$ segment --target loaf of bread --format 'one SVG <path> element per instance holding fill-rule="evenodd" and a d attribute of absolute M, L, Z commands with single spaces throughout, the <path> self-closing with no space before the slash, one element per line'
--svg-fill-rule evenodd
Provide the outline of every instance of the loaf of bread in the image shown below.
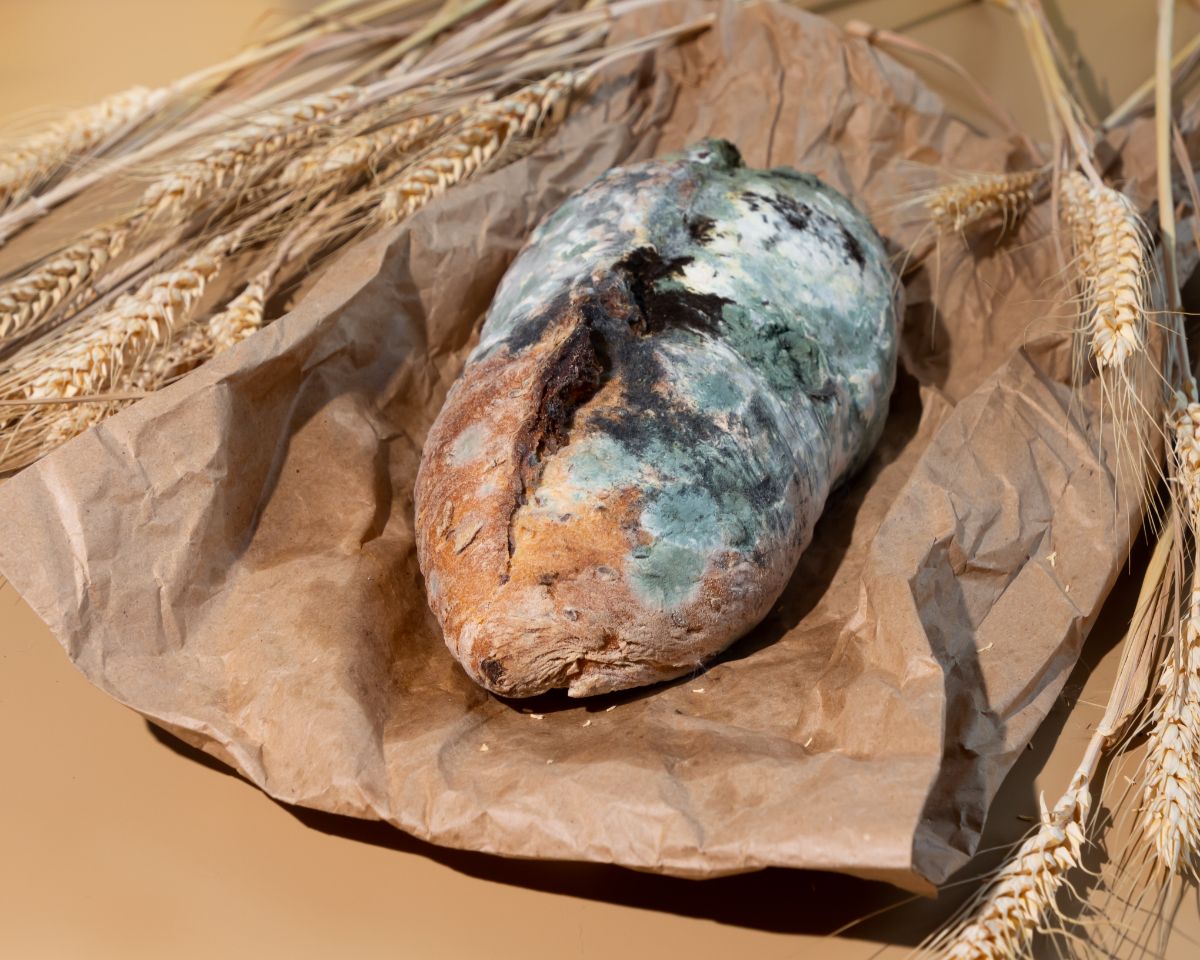
<path fill-rule="evenodd" d="M 427 437 L 416 485 L 416 544 L 429 599 L 449 648 L 473 679 L 496 694 L 521 698 L 561 687 L 581 697 L 671 679 L 695 670 L 764 618 L 786 584 L 833 487 L 864 461 L 882 431 L 895 374 L 899 290 L 879 236 L 849 201 L 814 177 L 788 169 L 750 170 L 727 141 L 704 141 L 677 155 L 612 171 L 565 202 L 539 226 L 500 284 L 476 347 Z"/>

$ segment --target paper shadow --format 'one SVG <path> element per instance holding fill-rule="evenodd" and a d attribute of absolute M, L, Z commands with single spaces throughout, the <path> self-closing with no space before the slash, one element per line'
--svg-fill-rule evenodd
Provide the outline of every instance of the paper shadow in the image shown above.
<path fill-rule="evenodd" d="M 412 836 L 388 824 L 291 806 L 273 801 L 307 827 L 327 834 L 427 859 L 478 880 L 517 886 L 537 891 L 582 898 L 779 933 L 825 935 L 873 910 L 907 897 L 887 884 L 863 881 L 840 875 L 771 868 L 753 873 L 698 881 L 643 873 L 612 865 L 579 862 L 510 859 L 484 853 L 440 847 Z M 157 741 L 173 751 L 208 768 L 242 779 L 236 772 L 219 761 L 148 722 L 147 728 Z"/>

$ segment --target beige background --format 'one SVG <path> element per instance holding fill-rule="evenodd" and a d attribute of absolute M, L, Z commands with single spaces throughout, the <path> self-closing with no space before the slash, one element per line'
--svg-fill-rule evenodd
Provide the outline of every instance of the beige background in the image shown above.
<path fill-rule="evenodd" d="M 763 958 L 903 956 L 955 899 L 907 904 L 832 940 L 825 933 L 903 897 L 887 888 L 836 877 L 779 871 L 698 883 L 585 865 L 516 862 L 433 848 L 387 827 L 283 808 L 252 787 L 154 733 L 141 719 L 84 682 L 32 611 L 6 586 L 0 600 L 0 958 L 325 957 L 502 958 Z M 24 129 L 50 106 L 79 105 L 135 83 L 158 83 L 221 58 L 281 19 L 289 5 L 236 0 L 0 0 L 5 47 L 0 72 L 0 130 Z M 990 3 L 943 0 L 808 1 L 840 22 L 855 18 L 903 31 L 961 59 L 1034 134 L 1045 129 L 1034 81 L 1011 17 Z M 1019 837 L 1036 811 L 1036 789 L 1059 794 L 1101 710 L 1115 664 L 1115 643 L 1131 608 L 1135 584 L 1120 584 L 1057 707 L 1001 793 L 984 843 L 1001 843 Z M 1110 103 L 1121 99 L 1152 70 L 1152 0 L 1042 0 L 1096 71 L 1085 79 Z M 1189 897 L 1165 956 L 1199 956 L 1200 919 Z M 1200 15 L 1181 4 L 1178 28 L 1182 41 L 1200 29 Z"/>

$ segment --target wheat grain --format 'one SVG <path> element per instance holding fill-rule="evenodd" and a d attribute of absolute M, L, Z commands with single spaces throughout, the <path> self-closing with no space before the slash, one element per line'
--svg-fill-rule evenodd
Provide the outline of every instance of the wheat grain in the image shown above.
<path fill-rule="evenodd" d="M 345 109 L 365 94 L 363 88 L 348 86 L 296 100 L 253 117 L 241 126 L 194 151 L 183 159 L 174 171 L 148 186 L 140 201 L 138 211 L 154 218 L 177 221 L 187 216 L 216 191 L 225 191 L 223 198 L 260 177 L 279 161 L 286 149 L 314 134 L 323 118 Z"/>
<path fill-rule="evenodd" d="M 167 100 L 168 90 L 137 87 L 109 97 L 94 105 L 71 112 L 44 131 L 20 140 L 0 152 L 0 210 L 28 195 L 38 184 L 70 161 L 102 147 L 110 139 L 129 129 L 158 109 Z"/>
<path fill-rule="evenodd" d="M 1145 339 L 1145 304 L 1148 255 L 1144 232 L 1133 204 L 1121 193 L 1075 171 L 1060 182 L 1062 218 L 1072 238 L 1088 320 L 1091 350 L 1099 368 L 1122 366 L 1131 355 L 1143 350 Z"/>
<path fill-rule="evenodd" d="M 206 324 L 191 323 L 178 332 L 163 350 L 155 351 L 129 378 L 130 391 L 147 393 L 155 391 L 199 365 L 211 354 L 211 342 Z"/>
<path fill-rule="evenodd" d="M 1043 802 L 1042 821 L 1038 830 L 1022 844 L 1016 854 L 983 890 L 970 916 L 934 941 L 930 948 L 948 960 L 997 960 L 1025 955 L 1036 931 L 1042 928 L 1057 908 L 1057 896 L 1066 884 L 1069 872 L 1079 865 L 1091 799 L 1088 777 L 1078 772 L 1070 787 L 1052 810 L 1047 811 Z"/>
<path fill-rule="evenodd" d="M 42 264 L 0 288 L 0 340 L 33 330 L 60 303 L 99 275 L 112 259 L 120 255 L 131 232 L 132 224 L 127 218 L 114 223 L 95 228 Z"/>
<path fill-rule="evenodd" d="M 1047 177 L 1045 169 L 1004 173 L 975 175 L 965 180 L 948 184 L 934 191 L 924 203 L 934 223 L 944 231 L 963 232 L 967 228 L 985 221 L 1000 220 L 1005 227 L 1017 221 L 1029 208 Z"/>
<path fill-rule="evenodd" d="M 581 74 L 561 72 L 526 86 L 506 97 L 479 102 L 464 113 L 462 121 L 436 140 L 425 153 L 386 186 L 376 213 L 385 223 L 393 223 L 410 214 L 450 187 L 474 175 L 496 160 L 501 151 L 520 137 L 529 137 L 540 131 L 544 125 L 554 122 L 571 94 L 582 82 Z"/>

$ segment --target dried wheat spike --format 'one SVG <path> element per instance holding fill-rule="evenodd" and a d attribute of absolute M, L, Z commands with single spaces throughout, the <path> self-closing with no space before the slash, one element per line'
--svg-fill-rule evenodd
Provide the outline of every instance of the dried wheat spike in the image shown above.
<path fill-rule="evenodd" d="M 256 115 L 240 126 L 184 157 L 174 171 L 149 186 L 141 198 L 138 211 L 160 218 L 179 220 L 188 215 L 214 191 L 234 189 L 252 182 L 278 161 L 285 150 L 312 135 L 324 117 L 348 107 L 365 94 L 362 88 L 347 86 L 293 101 L 285 105 Z"/>
<path fill-rule="evenodd" d="M 262 326 L 269 279 L 263 274 L 248 283 L 240 294 L 227 304 L 224 310 L 214 315 L 208 322 L 206 329 L 210 348 L 208 352 L 215 355 L 233 346 L 248 337 Z"/>
<path fill-rule="evenodd" d="M 404 171 L 384 192 L 377 212 L 385 222 L 393 223 L 410 214 L 450 187 L 472 176 L 493 161 L 502 150 L 517 138 L 532 136 L 548 123 L 553 121 L 581 81 L 580 74 L 565 72 L 551 75 L 498 100 L 480 101 L 465 113 L 463 121 L 434 143 L 427 153 Z"/>
<path fill-rule="evenodd" d="M 127 219 L 90 230 L 79 240 L 63 249 L 42 264 L 0 288 L 0 340 L 25 333 L 34 328 L 59 304 L 101 273 L 112 259 L 120 255 L 132 228 Z"/>
<path fill-rule="evenodd" d="M 229 247 L 227 238 L 219 238 L 214 243 L 186 259 L 175 268 L 151 277 L 135 293 L 122 296 L 109 312 L 89 323 L 82 337 L 63 342 L 53 356 L 38 363 L 41 370 L 26 383 L 23 395 L 33 398 L 54 397 L 65 398 L 106 392 L 119 386 L 155 346 L 169 340 L 172 330 L 193 310 L 207 286 L 219 271 Z"/>
<path fill-rule="evenodd" d="M 1122 366 L 1128 357 L 1143 349 L 1145 319 L 1144 308 L 1148 258 L 1144 233 L 1134 206 L 1123 194 L 1105 185 L 1094 183 L 1076 171 L 1061 180 L 1062 212 L 1064 224 L 1072 236 L 1081 288 L 1088 311 L 1092 353 L 1099 367 Z"/>
<path fill-rule="evenodd" d="M 1173 651 L 1164 658 L 1158 681 L 1157 700 L 1152 714 L 1153 724 L 1147 746 L 1143 795 L 1143 828 L 1153 843 L 1159 863 L 1169 872 L 1195 875 L 1200 847 L 1200 586 L 1192 591 L 1187 619 L 1178 628 Z M 1200 403 L 1192 402 L 1181 391 L 1177 395 L 1173 414 L 1175 475 L 1192 531 L 1200 530 Z"/>
<path fill-rule="evenodd" d="M 155 352 L 133 373 L 129 383 L 131 390 L 148 393 L 157 390 L 172 380 L 192 370 L 211 355 L 211 342 L 206 324 L 193 323 L 176 332 L 173 338 L 165 348 Z"/>
<path fill-rule="evenodd" d="M 1048 174 L 1044 169 L 1005 173 L 975 175 L 966 180 L 945 185 L 932 193 L 926 201 L 926 207 L 934 223 L 944 231 L 962 232 L 967 228 L 984 221 L 1000 220 L 1004 226 L 1014 223 L 1028 210 Z"/>
<path fill-rule="evenodd" d="M 204 322 L 194 322 L 174 331 L 172 338 L 164 348 L 155 352 L 131 374 L 128 385 L 132 391 L 152 392 L 193 369 L 210 358 L 244 339 L 262 326 L 269 273 L 264 273 L 247 284 L 246 288 L 221 311 Z M 104 418 L 100 415 L 90 422 Z"/>
<path fill-rule="evenodd" d="M 333 146 L 298 157 L 287 166 L 280 177 L 280 183 L 293 187 L 334 179 L 363 171 L 383 160 L 417 146 L 446 121 L 441 114 L 428 114 L 386 127 L 372 133 L 355 136 Z"/>
<path fill-rule="evenodd" d="M 940 955 L 948 960 L 997 960 L 1025 955 L 1035 933 L 1042 928 L 1056 908 L 1057 895 L 1066 883 L 1067 874 L 1080 863 L 1091 799 L 1087 778 L 1078 773 L 1071 786 L 1052 811 L 1047 811 L 1043 802 L 1042 824 L 982 892 L 979 904 L 970 917 L 935 943 Z"/>
<path fill-rule="evenodd" d="M 168 90 L 137 87 L 109 97 L 94 105 L 71 112 L 44 131 L 17 141 L 6 148 L 0 148 L 0 210 L 30 193 L 38 184 L 65 164 L 103 146 L 108 139 L 132 127 L 158 109 L 170 95 Z"/>

